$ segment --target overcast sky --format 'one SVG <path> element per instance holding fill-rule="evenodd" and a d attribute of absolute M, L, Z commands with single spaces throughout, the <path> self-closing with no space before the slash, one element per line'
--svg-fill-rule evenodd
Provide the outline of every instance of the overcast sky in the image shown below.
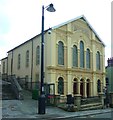
<path fill-rule="evenodd" d="M 7 56 L 7 51 L 28 40 L 36 35 L 41 32 L 41 21 L 42 5 L 46 6 L 50 4 L 51 3 L 53 3 L 56 10 L 56 12 L 52 13 L 45 11 L 45 29 L 55 26 L 58 24 L 62 23 L 79 16 L 84 15 L 88 21 L 97 33 L 106 46 L 105 49 L 105 55 L 106 61 L 110 56 L 111 58 L 111 1 L 113 0 L 0 0 L 0 59 L 1 59 Z"/>

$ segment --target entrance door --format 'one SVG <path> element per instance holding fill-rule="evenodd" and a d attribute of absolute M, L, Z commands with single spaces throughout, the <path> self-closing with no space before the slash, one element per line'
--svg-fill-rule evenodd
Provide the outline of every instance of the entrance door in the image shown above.
<path fill-rule="evenodd" d="M 80 93 L 82 97 L 83 95 L 83 81 L 81 81 L 80 88 Z"/>
<path fill-rule="evenodd" d="M 77 94 L 77 83 L 73 83 L 73 94 Z"/>
<path fill-rule="evenodd" d="M 87 84 L 87 97 L 89 97 L 89 81 Z"/>

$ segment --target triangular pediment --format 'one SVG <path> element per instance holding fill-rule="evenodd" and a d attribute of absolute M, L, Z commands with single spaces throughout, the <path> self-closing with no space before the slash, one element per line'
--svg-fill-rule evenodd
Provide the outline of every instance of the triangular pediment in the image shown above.
<path fill-rule="evenodd" d="M 89 37 L 91 37 L 91 33 L 92 31 L 97 39 L 98 40 L 105 46 L 104 44 L 97 33 L 96 32 L 87 20 L 85 16 L 83 15 L 81 16 L 80 16 L 76 18 L 69 20 L 63 23 L 56 26 L 52 27 L 52 29 L 58 29 L 72 32 L 77 31 L 81 31 L 87 35 Z M 70 25 L 71 23 L 71 28 L 67 30 L 67 26 Z"/>

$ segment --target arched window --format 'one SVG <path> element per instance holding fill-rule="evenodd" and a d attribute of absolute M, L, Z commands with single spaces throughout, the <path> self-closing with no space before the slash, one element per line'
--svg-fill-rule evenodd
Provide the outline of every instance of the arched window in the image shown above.
<path fill-rule="evenodd" d="M 86 68 L 90 68 L 90 51 L 91 50 L 87 49 L 86 54 Z"/>
<path fill-rule="evenodd" d="M 96 66 L 97 70 L 100 70 L 100 53 L 101 52 L 97 51 L 96 58 Z"/>
<path fill-rule="evenodd" d="M 64 65 L 64 46 L 63 42 L 59 41 L 58 44 L 58 64 L 60 65 Z"/>
<path fill-rule="evenodd" d="M 62 77 L 59 77 L 58 80 L 58 94 L 64 94 L 64 81 Z"/>
<path fill-rule="evenodd" d="M 36 51 L 36 65 L 39 65 L 40 63 L 40 46 L 37 46 Z"/>
<path fill-rule="evenodd" d="M 83 41 L 80 41 L 80 67 L 83 68 L 84 68 L 84 45 Z"/>
<path fill-rule="evenodd" d="M 3 75 L 5 72 L 5 60 L 3 63 L 2 69 Z"/>
<path fill-rule="evenodd" d="M 22 55 L 18 54 L 18 64 L 17 68 L 20 69 L 21 60 L 21 56 Z"/>
<path fill-rule="evenodd" d="M 29 67 L 29 50 L 27 50 L 26 53 L 26 67 Z"/>
<path fill-rule="evenodd" d="M 97 82 L 97 91 L 98 93 L 101 92 L 101 81 L 99 79 Z"/>
<path fill-rule="evenodd" d="M 73 66 L 76 67 L 78 66 L 78 55 L 77 46 L 75 44 L 73 47 Z"/>

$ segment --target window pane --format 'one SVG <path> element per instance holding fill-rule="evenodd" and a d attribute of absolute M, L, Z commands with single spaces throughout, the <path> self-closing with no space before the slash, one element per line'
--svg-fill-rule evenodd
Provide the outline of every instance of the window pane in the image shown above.
<path fill-rule="evenodd" d="M 63 42 L 60 41 L 58 45 L 58 64 L 60 65 L 64 65 L 64 47 Z"/>
<path fill-rule="evenodd" d="M 96 64 L 97 70 L 100 70 L 100 55 L 99 50 L 96 55 Z"/>
<path fill-rule="evenodd" d="M 20 67 L 21 57 L 19 53 L 18 56 L 18 64 L 17 68 L 20 69 Z"/>
<path fill-rule="evenodd" d="M 84 44 L 81 40 L 80 45 L 80 67 L 83 68 L 84 68 Z"/>
<path fill-rule="evenodd" d="M 64 82 L 62 77 L 61 76 L 58 80 L 58 93 L 60 94 L 64 94 Z"/>
<path fill-rule="evenodd" d="M 3 75 L 5 72 L 5 62 L 3 62 Z"/>
<path fill-rule="evenodd" d="M 89 68 L 90 68 L 90 51 L 91 50 L 87 49 L 86 54 L 86 67 Z"/>
<path fill-rule="evenodd" d="M 40 64 L 40 46 L 37 46 L 36 53 L 36 65 Z"/>
<path fill-rule="evenodd" d="M 78 65 L 78 55 L 77 46 L 74 45 L 73 48 L 73 66 L 77 67 Z"/>
<path fill-rule="evenodd" d="M 100 80 L 98 80 L 97 85 L 97 92 L 101 92 L 101 84 Z"/>
<path fill-rule="evenodd" d="M 30 66 L 29 65 L 29 51 L 27 49 L 26 54 L 26 67 Z"/>

